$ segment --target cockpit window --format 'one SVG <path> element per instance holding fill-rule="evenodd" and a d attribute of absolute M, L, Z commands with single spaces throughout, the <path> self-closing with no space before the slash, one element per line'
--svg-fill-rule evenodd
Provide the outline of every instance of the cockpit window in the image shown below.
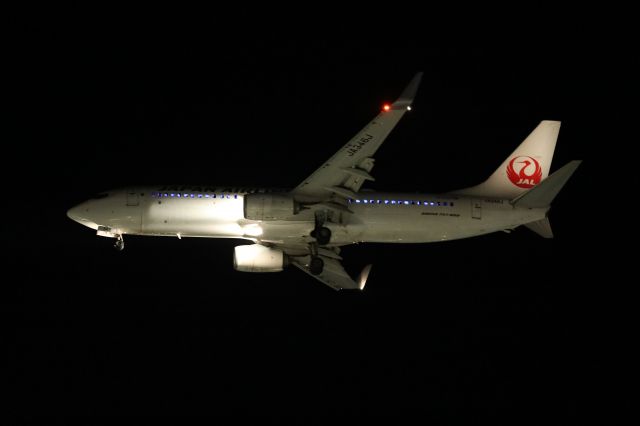
<path fill-rule="evenodd" d="M 100 199 L 108 197 L 110 195 L 107 193 L 101 193 L 92 197 L 92 199 Z"/>

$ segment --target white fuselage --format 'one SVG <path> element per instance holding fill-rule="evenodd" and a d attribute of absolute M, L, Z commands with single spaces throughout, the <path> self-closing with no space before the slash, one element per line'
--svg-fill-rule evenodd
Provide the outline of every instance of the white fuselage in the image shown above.
<path fill-rule="evenodd" d="M 112 236 L 126 234 L 156 236 L 226 238 L 243 238 L 267 244 L 271 243 L 301 248 L 314 241 L 310 234 L 314 227 L 314 209 L 304 209 L 287 220 L 269 221 L 248 220 L 244 216 L 244 191 L 189 190 L 185 189 L 160 191 L 161 188 L 146 187 L 116 190 L 80 204 L 68 211 L 69 217 L 86 226 L 101 231 L 100 235 Z M 348 209 L 353 213 L 341 212 L 325 224 L 332 232 L 330 246 L 339 246 L 362 242 L 403 243 L 423 243 L 459 239 L 509 229 L 545 218 L 547 208 L 534 209 L 516 208 L 507 200 L 472 197 L 456 194 L 419 194 L 372 192 L 360 192 L 357 199 L 349 199 Z"/>

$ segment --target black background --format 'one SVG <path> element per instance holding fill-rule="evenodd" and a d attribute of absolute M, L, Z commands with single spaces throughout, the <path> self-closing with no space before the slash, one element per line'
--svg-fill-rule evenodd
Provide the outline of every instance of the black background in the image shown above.
<path fill-rule="evenodd" d="M 297 10 L 295 19 L 260 17 L 260 11 L 174 10 L 86 9 L 39 10 L 37 19 L 19 19 L 10 39 L 11 134 L 5 144 L 3 235 L 9 246 L 4 256 L 3 305 L 8 330 L 4 339 L 12 412 L 24 420 L 40 416 L 255 415 L 415 415 L 439 420 L 497 418 L 567 421 L 609 416 L 630 404 L 622 391 L 630 341 L 625 331 L 630 302 L 626 294 L 634 279 L 624 275 L 627 256 L 612 240 L 632 213 L 608 188 L 610 160 L 630 155 L 631 148 L 612 149 L 618 143 L 611 133 L 623 123 L 625 84 L 634 58 L 623 37 L 582 18 L 551 17 L 543 11 L 529 22 L 521 21 L 527 10 L 496 22 L 458 21 L 452 12 L 430 14 L 410 21 L 382 16 L 338 19 Z M 363 244 L 344 248 L 345 266 L 354 276 L 367 262 L 375 265 L 364 293 L 335 292 L 297 270 L 253 275 L 234 272 L 231 261 L 235 241 L 128 237 L 124 253 L 66 217 L 66 210 L 100 191 L 121 186 L 166 183 L 291 187 L 301 181 L 377 114 L 383 102 L 393 100 L 417 71 L 426 72 L 414 106 L 378 152 L 372 189 L 396 191 L 440 192 L 471 186 L 486 178 L 543 118 L 563 121 L 552 170 L 575 158 L 585 161 L 555 201 L 550 217 L 557 238 L 547 241 L 525 229 L 439 244 L 409 245 Z"/>

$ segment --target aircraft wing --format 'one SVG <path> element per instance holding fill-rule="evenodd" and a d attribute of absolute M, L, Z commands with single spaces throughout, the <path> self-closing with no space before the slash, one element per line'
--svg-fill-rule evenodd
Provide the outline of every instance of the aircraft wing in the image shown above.
<path fill-rule="evenodd" d="M 374 163 L 373 156 L 377 150 L 405 113 L 410 108 L 421 79 L 423 73 L 417 73 L 396 101 L 387 107 L 333 156 L 305 180 L 293 189 L 292 193 L 298 201 L 307 202 L 325 201 L 330 199 L 336 195 L 343 198 L 354 198 L 365 180 L 375 180 L 369 173 L 373 167 Z"/>
<path fill-rule="evenodd" d="M 367 265 L 360 274 L 356 281 L 347 274 L 342 265 L 339 257 L 330 257 L 320 256 L 324 262 L 324 267 L 322 273 L 315 275 L 310 272 L 309 267 L 310 256 L 305 256 L 301 257 L 291 257 L 291 263 L 306 273 L 332 288 L 336 290 L 350 289 L 357 290 L 363 290 L 367 280 L 372 265 Z"/>

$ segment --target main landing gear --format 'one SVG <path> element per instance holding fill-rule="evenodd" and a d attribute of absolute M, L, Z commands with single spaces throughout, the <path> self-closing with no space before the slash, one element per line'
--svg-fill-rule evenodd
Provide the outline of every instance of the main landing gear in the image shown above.
<path fill-rule="evenodd" d="M 124 241 L 122 235 L 117 235 L 116 240 L 114 244 L 114 248 L 119 251 L 122 251 L 124 248 Z"/>
<path fill-rule="evenodd" d="M 310 259 L 308 267 L 309 271 L 312 275 L 318 275 L 322 273 L 324 267 L 324 263 L 323 259 L 319 256 L 318 249 L 318 242 L 313 242 L 309 244 L 310 255 Z"/>
<path fill-rule="evenodd" d="M 330 242 L 331 236 L 331 231 L 328 227 L 323 226 L 326 220 L 326 213 L 322 211 L 317 211 L 315 215 L 315 225 L 314 230 L 309 234 L 314 237 L 319 245 L 326 245 Z"/>
<path fill-rule="evenodd" d="M 309 265 L 309 269 L 310 273 L 314 275 L 318 275 L 322 273 L 324 266 L 324 262 L 321 257 L 317 256 L 312 256 Z"/>

